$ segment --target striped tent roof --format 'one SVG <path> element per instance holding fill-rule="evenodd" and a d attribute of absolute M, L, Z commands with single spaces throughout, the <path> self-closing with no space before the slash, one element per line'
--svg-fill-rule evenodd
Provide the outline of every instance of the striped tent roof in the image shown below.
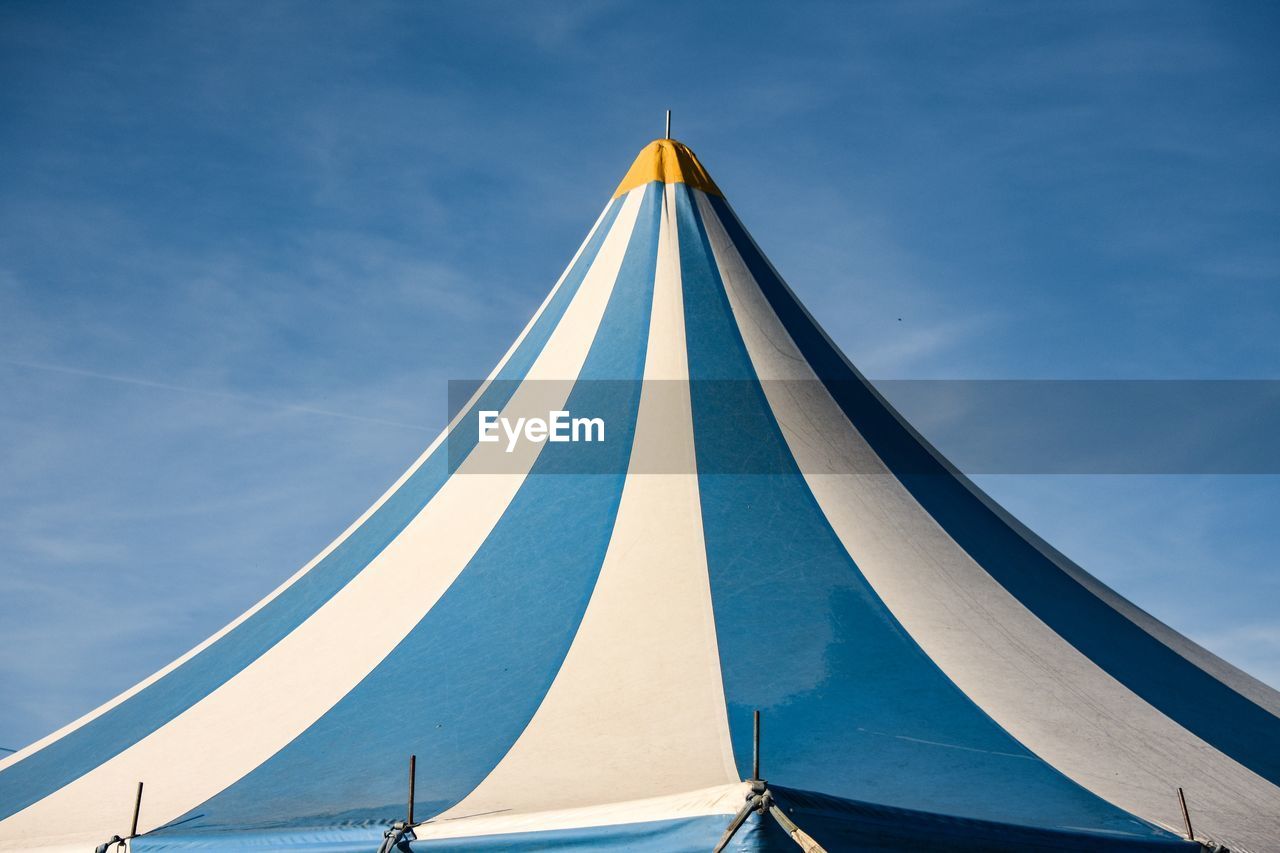
<path fill-rule="evenodd" d="M 445 431 L 375 505 L 311 562 L 215 636 L 117 698 L 0 763 L 0 849 L 86 849 L 128 830 L 138 781 L 146 782 L 133 850 L 275 848 L 372 851 L 406 810 L 406 759 L 417 756 L 415 840 L 400 843 L 411 850 L 544 848 L 710 850 L 752 792 L 752 711 L 763 712 L 762 772 L 781 812 L 826 849 L 1189 849 L 1176 788 L 1184 788 L 1196 836 L 1242 850 L 1280 850 L 1280 695 L 1131 605 L 1011 518 L 934 451 L 848 362 L 773 269 L 698 160 L 683 144 L 661 139 L 645 148 L 535 316 Z M 560 411 L 600 418 L 602 442 L 480 441 L 483 411 L 511 420 Z M 785 825 L 756 809 L 728 844 L 738 850 L 795 849 Z"/>

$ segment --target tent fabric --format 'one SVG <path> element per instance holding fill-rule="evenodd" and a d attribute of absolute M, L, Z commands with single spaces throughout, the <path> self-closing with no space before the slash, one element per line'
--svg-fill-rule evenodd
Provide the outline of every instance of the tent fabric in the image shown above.
<path fill-rule="evenodd" d="M 87 849 L 126 828 L 138 780 L 147 783 L 135 849 L 377 849 L 382 829 L 405 815 L 405 761 L 417 755 L 417 849 L 709 849 L 740 806 L 752 765 L 752 710 L 764 713 L 763 771 L 799 826 L 830 850 L 1185 848 L 1176 787 L 1185 788 L 1197 835 L 1239 850 L 1280 851 L 1280 696 L 1122 599 L 1012 519 L 935 451 L 843 356 L 769 263 L 688 148 L 658 139 L 640 157 L 527 327 L 442 434 L 377 503 L 315 559 L 228 627 L 135 688 L 0 763 L 0 849 Z M 479 441 L 480 412 L 535 418 L 560 410 L 602 418 L 607 439 L 593 444 Z M 753 817 L 734 844 L 746 851 L 794 848 L 771 820 Z"/>
<path fill-rule="evenodd" d="M 662 852 L 676 850 L 712 850 L 724 831 L 725 818 L 701 817 L 599 827 L 531 831 L 518 833 L 450 838 L 426 843 L 413 842 L 399 847 L 400 851 L 447 851 L 487 853 L 516 849 Z M 238 833 L 231 837 L 202 836 L 138 840 L 133 846 L 135 853 L 174 851 L 226 850 L 230 847 L 247 850 L 288 850 L 294 853 L 368 853 L 377 849 L 381 839 L 381 832 L 368 829 L 296 834 L 276 832 Z M 726 849 L 732 853 L 785 849 L 757 816 Z M 795 849 L 790 839 L 785 839 L 787 847 Z"/>
<path fill-rule="evenodd" d="M 740 807 L 750 786 L 739 783 L 641 800 L 540 812 L 514 814 L 504 811 L 433 820 L 415 828 L 416 841 L 402 843 L 400 850 L 499 850 L 526 847 L 634 850 L 713 849 L 735 811 Z M 228 839 L 252 847 L 288 849 L 297 851 L 324 850 L 343 845 L 366 851 L 377 849 L 384 824 L 340 829 L 305 827 L 266 830 L 250 835 L 234 829 L 213 835 L 207 832 L 165 833 L 139 840 L 137 851 L 224 849 Z M 730 850 L 754 850 L 760 845 L 756 838 L 767 831 L 756 822 L 735 838 Z"/>
<path fill-rule="evenodd" d="M 776 787 L 772 791 L 781 807 L 792 820 L 832 850 L 889 851 L 942 849 L 975 853 L 1019 853 L 1023 851 L 1117 850 L 1180 851 L 1188 852 L 1202 850 L 1201 845 L 1179 838 L 1141 838 L 1122 833 L 1089 833 L 1086 839 L 1081 832 L 997 823 L 918 812 L 874 804 L 851 801 L 816 793 Z M 782 851 L 786 847 L 778 846 L 765 849 Z"/>
<path fill-rule="evenodd" d="M 690 149 L 681 143 L 670 139 L 654 140 L 643 149 L 615 191 L 614 198 L 619 197 L 634 189 L 655 181 L 663 184 L 682 183 L 711 195 L 720 196 L 721 192 L 700 162 Z"/>
<path fill-rule="evenodd" d="M 626 804 L 511 817 L 498 815 L 428 824 L 417 829 L 417 839 L 402 846 L 405 851 L 493 851 L 526 848 L 608 850 L 711 850 L 724 833 L 731 816 L 727 810 L 739 806 L 748 786 L 736 785 L 639 804 Z M 776 787 L 770 789 L 780 807 L 807 830 L 819 833 L 831 850 L 894 851 L 944 847 L 950 850 L 987 851 L 1050 851 L 1079 850 L 1085 843 L 1091 851 L 1195 851 L 1200 846 L 1178 838 L 1110 833 L 1067 832 L 937 815 Z M 231 840 L 242 849 L 285 849 L 299 853 L 341 853 L 374 850 L 380 841 L 382 827 L 351 827 L 343 828 L 303 828 L 221 833 L 165 834 L 138 839 L 132 848 L 136 852 L 223 850 Z M 729 851 L 794 851 L 795 843 L 767 816 L 753 814 L 731 840 Z M 678 817 L 645 820 L 660 809 Z"/>

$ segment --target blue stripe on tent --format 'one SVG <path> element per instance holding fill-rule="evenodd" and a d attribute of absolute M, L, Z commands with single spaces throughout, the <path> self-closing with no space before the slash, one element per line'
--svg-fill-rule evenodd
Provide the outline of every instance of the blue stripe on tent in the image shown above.
<path fill-rule="evenodd" d="M 871 802 L 890 802 L 918 810 L 1045 827 L 1068 826 L 1122 831 L 1151 838 L 1165 834 L 1089 793 L 1029 752 L 967 698 L 904 631 L 867 583 L 829 525 L 792 458 L 759 383 L 730 307 L 696 204 L 686 187 L 677 186 L 677 206 L 696 451 L 705 541 L 716 628 L 733 744 L 743 777 L 750 772 L 752 708 L 763 710 L 763 771 L 769 780 Z"/>
<path fill-rule="evenodd" d="M 722 198 L 709 199 L 742 258 L 794 342 L 855 427 L 920 504 L 973 559 L 1050 628 L 1152 706 L 1228 756 L 1274 784 L 1280 784 L 1280 719 L 1230 688 L 1149 634 L 1078 582 L 1021 535 L 941 465 L 897 417 L 829 339 L 778 276 Z"/>
<path fill-rule="evenodd" d="M 475 413 L 481 409 L 501 410 L 517 382 L 496 381 L 460 424 L 455 438 L 443 443 L 376 512 L 305 575 L 252 616 L 190 660 L 94 720 L 0 772 L 0 819 L 4 819 L 65 785 L 109 759 L 194 705 L 282 639 L 342 588 L 390 543 L 434 496 L 449 475 L 448 453 L 458 456 L 458 440 L 475 442 Z M 526 374 L 580 287 L 624 201 L 618 198 L 611 204 L 590 241 L 548 305 L 501 371 L 498 380 L 518 380 Z"/>
<path fill-rule="evenodd" d="M 778 804 L 798 826 L 830 850 L 943 851 L 950 853 L 1027 853 L 1031 851 L 1153 851 L 1200 853 L 1200 845 L 1172 835 L 1156 838 L 1115 833 L 1098 833 L 1076 828 L 1053 830 L 942 816 L 904 809 L 851 801 L 815 793 L 770 786 Z"/>
<path fill-rule="evenodd" d="M 290 744 L 243 779 L 188 814 L 186 828 L 331 823 L 376 819 L 390 822 L 404 811 L 404 767 L 409 753 L 418 755 L 418 805 L 424 815 L 448 808 L 474 789 L 508 751 L 537 709 L 565 657 L 594 588 L 612 532 L 631 450 L 647 345 L 661 207 L 658 189 L 648 188 L 616 284 L 582 370 L 564 407 L 573 414 L 603 418 L 608 428 L 604 441 L 592 445 L 547 443 L 523 484 L 490 535 L 450 588 L 396 648 L 342 700 Z"/>
<path fill-rule="evenodd" d="M 416 851 L 456 851 L 460 853 L 483 853 L 487 851 L 552 850 L 628 851 L 643 853 L 706 853 L 713 848 L 730 820 L 729 815 L 711 815 L 688 818 L 569 829 L 438 839 L 413 843 L 401 848 Z M 373 829 L 324 829 L 213 833 L 175 837 L 144 837 L 132 843 L 133 853 L 161 853 L 167 851 L 287 850 L 293 853 L 371 853 L 381 843 L 381 832 Z M 788 853 L 795 849 L 794 841 L 762 824 L 758 816 L 753 816 L 726 849 L 735 853 Z"/>

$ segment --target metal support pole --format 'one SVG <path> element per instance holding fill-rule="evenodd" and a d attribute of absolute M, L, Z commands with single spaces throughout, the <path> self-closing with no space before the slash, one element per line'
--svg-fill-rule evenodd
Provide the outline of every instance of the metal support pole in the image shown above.
<path fill-rule="evenodd" d="M 1178 786 L 1177 791 L 1186 833 L 1187 840 L 1195 841 L 1194 834 L 1183 789 Z"/>
<path fill-rule="evenodd" d="M 759 801 L 757 795 L 749 799 L 740 810 L 736 813 L 715 847 L 712 853 L 723 853 L 734 836 L 757 806 Z"/>
<path fill-rule="evenodd" d="M 755 710 L 753 714 L 753 765 L 752 780 L 760 780 L 760 747 L 761 725 L 761 718 L 759 710 Z"/>
<path fill-rule="evenodd" d="M 666 114 L 666 123 L 665 138 L 670 140 L 671 136 L 671 111 L 667 109 Z"/>
<path fill-rule="evenodd" d="M 409 761 L 409 785 L 407 819 L 408 824 L 413 825 L 414 821 L 415 788 L 416 784 L 416 755 L 411 754 Z"/>
<path fill-rule="evenodd" d="M 141 802 L 143 793 L 143 781 L 138 783 L 129 837 L 130 838 L 137 836 Z"/>

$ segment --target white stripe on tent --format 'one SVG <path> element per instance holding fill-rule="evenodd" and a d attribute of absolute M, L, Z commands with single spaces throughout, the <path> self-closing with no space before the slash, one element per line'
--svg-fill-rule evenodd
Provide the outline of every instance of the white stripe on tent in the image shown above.
<path fill-rule="evenodd" d="M 1081 785 L 1130 812 L 1180 832 L 1181 818 L 1174 790 L 1181 785 L 1196 802 L 1196 830 L 1214 833 L 1215 838 L 1254 844 L 1280 836 L 1279 789 L 1181 727 L 1106 673 L 1041 622 L 964 552 L 893 476 L 827 393 L 768 304 L 704 196 L 695 192 L 734 315 L 772 410 L 819 505 L 860 570 L 905 629 L 952 681 L 1019 741 Z M 876 474 L 820 473 L 831 459 L 856 460 L 857 470 Z"/>
<path fill-rule="evenodd" d="M 494 811 L 529 812 L 643 798 L 738 782 L 729 733 L 705 554 L 694 449 L 673 184 L 666 186 L 645 374 L 630 465 L 615 525 L 598 581 L 570 650 L 539 709 L 510 751 L 475 791 L 444 815 L 448 818 Z"/>
<path fill-rule="evenodd" d="M 736 783 L 650 798 L 528 813 L 489 815 L 474 813 L 453 818 L 444 817 L 415 829 L 416 836 L 425 842 L 428 850 L 432 840 L 528 832 L 545 832 L 570 829 L 611 826 L 717 815 L 724 815 L 726 827 L 730 818 L 744 803 L 750 787 L 748 783 Z"/>
<path fill-rule="evenodd" d="M 310 571 L 358 529 L 410 478 L 444 441 L 451 431 L 491 384 L 526 338 L 553 299 L 591 241 L 613 202 L 605 206 L 562 274 L 521 332 L 479 388 L 427 448 L 391 486 L 354 522 L 317 555 L 258 602 L 215 633 L 167 665 L 110 700 L 59 729 L 0 760 L 0 771 L 89 723 L 179 667 L 221 638 L 260 610 Z"/>
<path fill-rule="evenodd" d="M 7 837 L 41 837 L 69 813 L 89 826 L 109 826 L 120 821 L 119 792 L 132 790 L 139 778 L 147 782 L 144 830 L 173 820 L 249 773 L 312 724 L 364 678 L 413 628 L 456 578 L 499 520 L 543 445 L 522 442 L 522 451 L 506 454 L 501 444 L 480 444 L 412 522 L 367 567 L 296 629 L 233 678 L 181 715 L 74 782 L 0 823 Z M 572 303 L 503 413 L 544 416 L 550 410 L 561 408 L 586 357 L 613 288 L 639 210 L 642 193 L 626 201 Z M 467 468 L 511 473 L 466 476 Z"/>

